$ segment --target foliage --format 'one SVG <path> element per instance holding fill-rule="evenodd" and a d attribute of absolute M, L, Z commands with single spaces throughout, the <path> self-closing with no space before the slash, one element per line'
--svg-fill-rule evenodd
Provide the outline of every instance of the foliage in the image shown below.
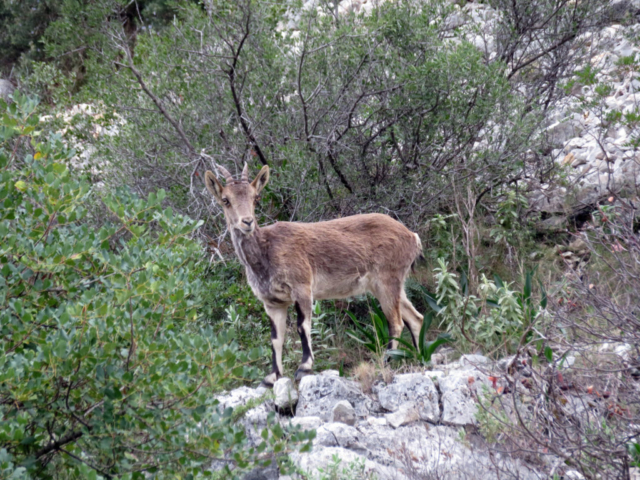
<path fill-rule="evenodd" d="M 8 66 L 17 61 L 20 55 L 27 53 L 34 58 L 42 58 L 44 53 L 42 46 L 38 41 L 52 20 L 58 15 L 58 2 L 33 0 L 14 1 L 10 0 L 0 0 L 0 71 L 5 70 Z"/>
<path fill-rule="evenodd" d="M 110 20 L 109 14 L 119 18 L 125 28 L 131 31 L 142 27 L 161 28 L 172 21 L 179 10 L 176 0 L 138 0 L 134 2 L 119 0 L 101 0 L 90 5 L 86 3 L 80 4 L 73 0 L 1 0 L 0 5 L 0 70 L 9 69 L 20 61 L 24 62 L 48 60 L 53 68 L 63 67 L 66 73 L 72 68 L 80 66 L 89 45 L 85 43 L 79 48 L 72 48 L 62 51 L 52 49 L 50 40 L 52 30 L 59 34 L 63 25 L 73 26 L 74 35 L 60 37 L 55 43 L 64 48 L 73 45 L 72 39 L 79 40 L 84 36 L 86 41 L 91 35 L 91 27 L 97 27 L 101 23 L 105 24 Z M 92 18 L 83 14 L 91 9 L 100 15 L 95 17 L 100 22 L 85 22 Z M 68 55 L 72 56 L 75 61 L 69 61 Z M 189 0 L 194 4 L 198 4 L 198 0 Z M 51 61 L 52 55 L 57 61 Z"/>
<path fill-rule="evenodd" d="M 425 254 L 428 260 L 433 264 L 437 263 L 438 259 L 442 258 L 449 262 L 454 262 L 458 259 L 464 258 L 465 253 L 464 248 L 459 240 L 460 236 L 460 222 L 457 214 L 444 215 L 437 212 L 433 217 L 426 222 L 426 234 L 430 240 L 432 248 L 426 249 Z M 413 284 L 410 278 L 408 285 L 411 289 Z M 417 294 L 423 297 L 423 291 Z M 419 285 L 416 290 L 420 290 Z"/>
<path fill-rule="evenodd" d="M 218 412 L 214 393 L 229 385 L 260 376 L 253 365 L 264 356 L 261 349 L 241 352 L 230 331 L 219 333 L 199 322 L 199 310 L 207 288 L 199 279 L 202 270 L 201 245 L 191 238 L 201 224 L 161 206 L 166 194 L 161 190 L 141 200 L 124 189 L 109 193 L 93 189 L 82 179 L 74 177 L 65 165 L 75 153 L 65 147 L 61 136 L 40 131 L 34 111 L 38 101 L 17 94 L 13 105 L 0 104 L 3 114 L 0 129 L 0 294 L 0 466 L 6 476 L 49 478 L 56 472 L 66 472 L 69 478 L 96 478 L 96 474 L 112 478 L 198 476 L 217 458 L 229 477 L 232 469 L 241 469 L 285 450 L 289 441 L 305 440 L 302 435 L 286 436 L 276 424 L 263 433 L 264 444 L 250 449 L 242 428 L 234 426 L 232 411 Z M 100 204 L 102 212 L 89 207 Z"/>
<path fill-rule="evenodd" d="M 629 443 L 628 446 L 629 454 L 632 460 L 631 465 L 631 466 L 635 467 L 640 468 L 640 444 L 638 443 Z"/>
<path fill-rule="evenodd" d="M 514 76 L 511 83 L 507 77 L 507 66 L 500 56 L 490 58 L 468 41 L 463 29 L 450 31 L 446 21 L 453 8 L 448 2 L 386 2 L 367 14 L 350 11 L 337 13 L 335 5 L 321 1 L 316 9 L 306 9 L 300 3 L 238 2 L 207 2 L 206 7 L 185 3 L 176 6 L 174 22 L 159 29 L 136 23 L 135 42 L 126 26 L 104 20 L 119 13 L 118 2 L 102 0 L 79 12 L 68 8 L 46 32 L 47 51 L 54 57 L 83 47 L 85 79 L 77 100 L 100 100 L 126 117 L 128 124 L 117 137 L 98 137 L 94 141 L 107 183 L 128 184 L 145 193 L 161 186 L 169 192 L 168 202 L 197 218 L 213 218 L 216 211 L 201 187 L 202 174 L 215 162 L 239 166 L 247 159 L 253 168 L 268 162 L 277 174 L 264 198 L 266 218 L 311 220 L 385 208 L 414 229 L 421 229 L 434 212 L 451 213 L 452 182 L 489 203 L 496 200 L 479 192 L 503 186 L 508 191 L 523 172 L 546 171 L 545 158 L 526 153 L 542 149 L 533 137 L 541 119 L 536 102 L 523 99 Z M 570 13 L 561 7 L 549 22 L 560 32 L 567 26 L 553 21 Z M 215 233 L 222 233 L 224 226 L 208 221 Z M 574 32 L 584 28 L 574 14 Z M 543 57 L 556 50 L 545 47 Z"/>
<path fill-rule="evenodd" d="M 316 474 L 297 472 L 310 480 L 375 480 L 379 477 L 373 473 L 367 472 L 364 458 L 357 459 L 345 464 L 345 463 L 339 456 L 334 454 L 330 462 L 324 467 L 318 468 Z"/>
<path fill-rule="evenodd" d="M 339 340 L 337 336 L 337 331 L 339 328 L 336 324 L 337 312 L 327 305 L 323 312 L 323 304 L 317 300 L 313 305 L 312 315 L 313 321 L 311 329 L 311 334 L 314 357 L 314 370 L 319 371 L 330 369 L 335 369 L 342 373 L 344 370 L 345 354 L 339 344 Z M 299 362 L 302 355 L 302 348 L 298 333 L 293 331 L 287 337 L 284 350 L 288 351 L 284 359 L 285 369 L 295 370 Z"/>
<path fill-rule="evenodd" d="M 431 358 L 438 347 L 446 343 L 453 341 L 453 337 L 447 333 L 440 333 L 434 341 L 426 341 L 426 333 L 429 329 L 433 321 L 434 316 L 434 312 L 429 312 L 424 315 L 424 320 L 419 334 L 418 345 L 416 346 L 404 339 L 398 337 L 397 341 L 403 346 L 398 349 L 391 350 L 389 354 L 392 359 L 408 359 L 413 360 L 421 364 L 426 365 L 431 362 Z"/>
<path fill-rule="evenodd" d="M 484 384 L 479 407 L 476 409 L 475 417 L 478 422 L 478 427 L 480 432 L 485 440 L 490 443 L 497 443 L 500 439 L 500 435 L 504 432 L 506 425 L 513 425 L 510 419 L 500 404 L 494 401 L 495 392 L 490 392 Z"/>
<path fill-rule="evenodd" d="M 485 396 L 479 416 L 481 431 L 500 442 L 496 450 L 503 452 L 510 447 L 512 452 L 526 450 L 539 459 L 552 454 L 558 458 L 558 463 L 578 471 L 585 479 L 625 478 L 638 460 L 638 450 L 635 440 L 639 435 L 638 382 L 640 375 L 640 320 L 637 307 L 637 293 L 640 288 L 640 246 L 633 216 L 625 201 L 601 209 L 577 236 L 590 260 L 584 267 L 566 271 L 563 279 L 556 288 L 558 292 L 549 298 L 551 322 L 534 322 L 535 334 L 521 336 L 520 345 L 508 369 L 508 375 L 492 378 L 494 390 Z M 522 294 L 532 290 L 531 280 Z M 535 408 L 531 408 L 531 399 L 535 399 Z"/>
<path fill-rule="evenodd" d="M 543 370 L 522 384 L 536 395 L 537 424 L 526 423 L 537 440 L 593 473 L 601 463 L 612 472 L 634 459 L 626 425 L 637 425 L 632 377 L 633 359 L 612 366 L 603 376 L 609 396 L 593 399 L 611 410 L 601 426 L 573 421 L 559 376 L 578 338 L 587 352 L 593 343 L 637 345 L 637 262 L 632 224 L 621 233 L 617 208 L 601 205 L 593 216 L 593 271 L 580 264 L 575 283 L 560 282 L 555 327 L 548 324 L 544 288 L 534 294 L 533 273 L 525 273 L 522 289 L 477 271 L 501 271 L 486 261 L 489 257 L 513 266 L 528 253 L 526 189 L 552 181 L 556 168 L 542 132 L 546 115 L 565 94 L 580 98 L 579 112 L 601 119 L 600 141 L 611 128 L 628 132 L 625 149 L 638 150 L 639 111 L 606 107 L 615 76 L 636 75 L 639 58 L 621 57 L 611 78 L 581 59 L 594 31 L 605 25 L 607 1 L 486 0 L 496 13 L 479 31 L 476 25 L 451 26 L 458 6 L 443 0 L 386 2 L 359 12 L 355 2 L 318 1 L 310 10 L 304 2 L 129 0 L 0 1 L 0 71 L 12 71 L 21 91 L 40 93 L 53 118 L 71 104 L 86 102 L 102 113 L 73 124 L 77 138 L 48 137 L 40 131 L 32 101 L 22 97 L 0 122 L 1 174 L 0 297 L 0 475 L 63 476 L 189 476 L 223 455 L 231 467 L 248 465 L 257 456 L 266 461 L 300 436 L 270 427 L 260 452 L 251 452 L 236 422 L 243 411 L 215 413 L 215 391 L 256 375 L 266 357 L 260 353 L 268 338 L 268 322 L 235 261 L 205 263 L 196 237 L 225 237 L 225 224 L 199 179 L 215 162 L 240 169 L 246 159 L 254 170 L 268 162 L 274 176 L 259 208 L 260 221 L 291 220 L 311 221 L 379 210 L 398 218 L 429 242 L 428 260 L 437 265 L 434 295 L 416 281 L 409 290 L 427 312 L 418 350 L 401 338 L 402 353 L 427 363 L 435 346 L 425 338 L 436 319 L 464 350 L 481 348 L 487 353 L 515 353 Z M 366 350 L 382 357 L 390 339 L 384 313 L 371 308 L 372 326 L 353 321 L 348 348 L 340 342 L 345 335 L 335 308 L 315 305 L 313 334 L 319 368 L 343 365 L 343 356 Z M 65 168 L 73 154 L 62 145 L 79 142 L 93 157 L 95 189 Z M 117 116 L 117 135 L 104 135 L 97 126 Z M 297 336 L 289 334 L 285 348 L 296 361 Z M 479 48 L 476 34 L 495 41 L 495 48 Z M 612 281 L 594 277 L 619 264 Z M 82 435 L 61 446 L 51 442 L 77 433 Z M 567 441 L 565 432 L 589 424 Z M 206 230 L 182 215 L 206 221 Z M 597 385 L 599 376 L 574 382 Z M 500 436 L 499 421 L 487 433 Z M 596 361 L 587 371 L 603 371 Z"/>
<path fill-rule="evenodd" d="M 63 105 L 70 101 L 76 79 L 76 72 L 65 72 L 60 69 L 54 64 L 46 62 L 35 61 L 31 61 L 24 65 L 19 74 L 21 78 L 21 90 L 28 92 L 37 93 L 42 100 L 53 105 Z"/>
<path fill-rule="evenodd" d="M 204 274 L 209 290 L 204 300 L 202 311 L 202 320 L 211 325 L 215 331 L 221 331 L 232 330 L 239 343 L 246 349 L 259 348 L 269 343 L 269 322 L 262 303 L 255 297 L 244 276 L 244 268 L 239 262 L 232 259 L 224 264 L 220 262 L 206 266 Z"/>
<path fill-rule="evenodd" d="M 546 292 L 540 283 L 541 296 L 539 303 L 535 304 L 532 295 L 533 272 L 528 272 L 525 276 L 522 292 L 513 291 L 496 275 L 494 281 L 490 280 L 483 274 L 478 288 L 480 297 L 469 293 L 466 275 L 462 275 L 460 283 L 457 279 L 458 275 L 448 271 L 448 265 L 444 260 L 440 260 L 440 266 L 435 269 L 437 283 L 435 300 L 431 304 L 441 321 L 441 325 L 446 325 L 447 330 L 460 340 L 466 339 L 471 345 L 480 346 L 486 353 L 500 350 L 504 353 L 514 353 L 522 342 L 528 342 L 534 334 L 534 326 L 544 318 L 547 304 Z"/>
<path fill-rule="evenodd" d="M 516 247 L 521 246 L 527 231 L 523 226 L 519 225 L 520 220 L 522 217 L 522 210 L 527 208 L 528 204 L 526 197 L 520 193 L 515 191 L 507 191 L 505 197 L 497 204 L 496 219 L 495 226 L 490 230 L 490 235 L 496 243 L 503 241 L 509 246 Z"/>
<path fill-rule="evenodd" d="M 368 326 L 360 323 L 352 312 L 347 312 L 357 330 L 348 329 L 347 334 L 354 340 L 362 345 L 377 356 L 381 357 L 384 353 L 392 338 L 389 333 L 389 327 L 387 318 L 376 302 L 371 307 L 369 312 L 373 325 L 373 332 Z"/>
<path fill-rule="evenodd" d="M 349 329 L 345 332 L 353 339 L 378 357 L 385 355 L 392 360 L 411 360 L 425 365 L 430 363 L 432 355 L 439 346 L 454 340 L 448 333 L 439 334 L 435 340 L 427 341 L 426 334 L 431 326 L 434 316 L 433 312 L 428 312 L 424 317 L 423 324 L 420 331 L 418 344 L 417 348 L 409 341 L 404 338 L 395 338 L 390 336 L 388 321 L 384 313 L 376 302 L 371 307 L 369 311 L 373 326 L 372 330 L 369 325 L 364 325 L 358 321 L 356 315 L 352 312 L 347 312 L 356 329 Z M 397 340 L 401 348 L 386 350 L 388 346 L 392 340 Z"/>
<path fill-rule="evenodd" d="M 565 83 L 564 89 L 573 99 L 576 104 L 576 110 L 582 115 L 592 115 L 599 120 L 594 136 L 602 148 L 602 153 L 608 161 L 612 161 L 603 146 L 604 140 L 612 129 L 622 130 L 625 142 L 621 145 L 625 147 L 627 158 L 633 158 L 633 154 L 640 148 L 640 131 L 638 127 L 640 116 L 636 106 L 625 106 L 607 99 L 613 94 L 614 84 L 621 78 L 633 79 L 640 66 L 640 59 L 636 54 L 620 57 L 611 68 L 599 70 L 590 65 L 576 69 L 573 78 Z M 626 182 L 617 182 L 617 186 L 625 190 L 634 191 L 636 186 L 634 178 L 629 178 Z M 633 37 L 628 40 L 636 45 L 640 45 L 637 38 Z M 610 193 L 619 193 L 611 186 L 606 186 Z M 575 88 L 581 86 L 585 88 Z"/>

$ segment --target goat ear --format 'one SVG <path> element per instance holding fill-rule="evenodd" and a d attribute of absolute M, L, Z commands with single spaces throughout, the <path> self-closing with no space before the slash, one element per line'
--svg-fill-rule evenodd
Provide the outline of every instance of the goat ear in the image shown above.
<path fill-rule="evenodd" d="M 268 182 L 269 178 L 269 166 L 265 165 L 258 174 L 253 181 L 252 185 L 256 190 L 257 194 L 259 194 Z"/>
<path fill-rule="evenodd" d="M 205 185 L 209 191 L 218 202 L 222 202 L 222 195 L 223 187 L 215 175 L 210 171 L 206 171 L 205 176 Z"/>

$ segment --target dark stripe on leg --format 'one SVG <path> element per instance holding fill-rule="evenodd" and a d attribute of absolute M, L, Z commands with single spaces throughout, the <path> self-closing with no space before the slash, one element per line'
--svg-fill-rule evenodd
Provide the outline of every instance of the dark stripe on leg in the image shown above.
<path fill-rule="evenodd" d="M 417 349 L 418 347 L 418 339 L 414 336 L 413 331 L 409 322 L 405 321 L 403 317 L 403 322 L 406 327 L 409 331 L 411 335 L 412 342 L 415 348 Z"/>
<path fill-rule="evenodd" d="M 272 372 L 276 373 L 276 374 L 279 379 L 282 376 L 282 372 L 279 371 L 278 364 L 276 358 L 276 352 L 272 342 L 278 338 L 278 334 L 276 326 L 274 322 L 270 319 L 271 329 L 271 333 L 272 347 L 271 345 L 272 353 Z"/>
<path fill-rule="evenodd" d="M 301 340 L 302 348 L 302 364 L 305 364 L 311 357 L 311 349 L 309 344 L 307 335 L 304 328 L 305 317 L 300 306 L 298 302 L 295 302 L 295 307 L 297 314 L 297 330 L 299 334 Z"/>

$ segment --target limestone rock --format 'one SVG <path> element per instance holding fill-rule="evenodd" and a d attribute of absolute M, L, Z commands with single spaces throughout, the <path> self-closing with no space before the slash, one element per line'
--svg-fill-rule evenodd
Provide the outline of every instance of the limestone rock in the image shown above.
<path fill-rule="evenodd" d="M 244 427 L 249 441 L 253 446 L 263 442 L 260 436 L 262 429 L 266 427 L 268 415 L 274 411 L 274 402 L 265 398 L 264 402 L 248 410 L 240 419 L 238 423 Z M 265 396 L 261 391 L 247 387 L 240 387 L 217 397 L 221 411 L 227 408 L 236 408 L 244 406 L 251 400 L 255 400 Z M 277 416 L 277 420 L 281 419 Z"/>
<path fill-rule="evenodd" d="M 357 429 L 352 426 L 337 422 L 331 422 L 323 425 L 316 430 L 316 437 L 314 441 L 314 445 L 331 446 L 337 446 L 345 448 L 350 448 L 358 450 L 363 448 L 359 441 L 360 433 Z"/>
<path fill-rule="evenodd" d="M 476 354 L 466 354 L 461 356 L 459 362 L 462 367 L 467 367 L 467 368 L 471 367 L 488 366 L 492 362 L 488 358 L 482 355 Z"/>
<path fill-rule="evenodd" d="M 578 116 L 573 116 L 554 123 L 547 128 L 547 132 L 550 143 L 562 145 L 570 139 L 579 136 L 583 128 L 583 125 Z"/>
<path fill-rule="evenodd" d="M 582 165 L 587 164 L 587 162 L 586 158 L 582 157 L 578 158 L 574 158 L 576 159 L 571 163 L 571 167 L 576 168 Z"/>
<path fill-rule="evenodd" d="M 404 406 L 403 413 L 399 416 L 386 417 L 389 422 L 404 424 L 414 420 L 400 419 L 413 414 L 409 412 L 415 411 L 416 418 L 434 423 L 438 422 L 440 414 L 438 400 L 438 392 L 434 383 L 430 378 L 423 374 L 415 373 L 409 374 L 396 375 L 392 383 L 386 386 L 377 389 L 378 399 L 382 407 L 391 412 L 397 412 Z"/>
<path fill-rule="evenodd" d="M 242 477 L 242 480 L 279 480 L 281 479 L 278 466 L 274 461 L 273 464 L 268 467 L 261 467 L 253 469 Z"/>
<path fill-rule="evenodd" d="M 575 160 L 575 155 L 572 153 L 568 153 L 564 158 L 562 161 L 562 165 L 572 165 Z"/>
<path fill-rule="evenodd" d="M 417 408 L 415 402 L 403 403 L 396 411 L 385 415 L 388 424 L 395 428 L 412 423 L 419 420 L 420 416 Z"/>
<path fill-rule="evenodd" d="M 312 474 L 320 468 L 326 469 L 335 464 L 335 458 L 339 458 L 340 462 L 338 466 L 348 467 L 349 465 L 362 466 L 362 476 L 365 478 L 374 475 L 380 480 L 408 480 L 408 477 L 399 472 L 396 468 L 386 466 L 370 460 L 365 456 L 348 449 L 340 447 L 323 447 L 315 449 L 309 453 L 291 455 L 292 461 L 304 472 L 308 472 Z"/>
<path fill-rule="evenodd" d="M 313 473 L 320 468 L 340 474 L 357 471 L 357 475 L 374 475 L 379 479 L 440 478 L 453 480 L 459 478 L 498 479 L 500 471 L 508 471 L 522 479 L 539 478 L 517 461 L 507 457 L 491 457 L 482 446 L 461 442 L 459 426 L 473 423 L 474 399 L 480 392 L 480 385 L 487 380 L 483 373 L 467 367 L 460 371 L 460 361 L 451 364 L 448 376 L 442 371 L 397 375 L 392 383 L 377 388 L 377 393 L 385 407 L 393 410 L 384 417 L 358 415 L 358 406 L 371 405 L 373 401 L 363 394 L 355 383 L 340 377 L 334 372 L 306 377 L 301 381 L 299 407 L 311 410 L 304 402 L 317 402 L 323 415 L 298 416 L 290 419 L 275 416 L 285 426 L 299 427 L 304 430 L 316 430 L 313 450 L 308 453 L 292 453 L 289 458 L 303 472 Z M 259 434 L 266 424 L 267 415 L 275 409 L 274 401 L 266 400 L 242 415 L 238 424 L 244 427 L 251 447 L 262 441 Z M 434 377 L 440 383 L 444 412 L 443 421 L 449 419 L 452 426 L 433 426 L 423 421 L 419 410 L 430 404 L 422 400 L 433 393 L 436 407 L 439 394 L 434 382 Z M 265 396 L 260 390 L 243 387 L 217 397 L 221 407 L 240 407 Z M 284 480 L 273 465 L 252 470 L 244 477 L 248 480 Z M 333 416 L 343 408 L 352 408 L 359 421 L 353 426 L 327 418 L 324 414 Z M 491 365 L 484 356 L 471 355 L 460 359 L 465 363 L 487 366 Z M 457 418 L 450 418 L 453 406 L 458 405 Z M 224 463 L 213 463 L 212 469 L 219 470 Z"/>
<path fill-rule="evenodd" d="M 250 400 L 259 398 L 262 394 L 255 389 L 247 387 L 241 387 L 234 390 L 221 394 L 217 398 L 220 408 L 223 410 L 227 408 L 234 408 L 245 405 Z"/>
<path fill-rule="evenodd" d="M 356 415 L 355 410 L 349 402 L 345 400 L 342 400 L 337 402 L 333 408 L 331 417 L 333 422 L 338 422 L 353 426 L 356 420 Z"/>
<path fill-rule="evenodd" d="M 320 417 L 325 421 L 329 421 L 334 407 L 340 400 L 348 400 L 354 407 L 356 416 L 362 418 L 368 415 L 372 403 L 369 398 L 364 395 L 360 387 L 356 382 L 340 377 L 333 373 L 324 373 L 317 375 L 308 375 L 300 381 L 298 393 L 299 397 L 295 416 L 307 416 L 311 415 Z"/>
<path fill-rule="evenodd" d="M 516 461 L 506 458 L 497 459 L 498 464 L 492 464 L 488 456 L 479 449 L 471 449 L 461 443 L 459 428 L 444 426 L 430 426 L 418 423 L 407 426 L 401 426 L 395 429 L 366 425 L 359 426 L 361 451 L 370 460 L 381 466 L 388 466 L 397 472 L 411 472 L 411 478 L 435 478 L 453 480 L 469 478 L 478 479 L 499 479 L 501 472 L 510 472 L 514 478 L 533 479 L 539 478 L 534 473 L 522 466 Z M 386 471 L 379 469 L 378 478 L 394 479 L 399 477 L 385 475 Z"/>
<path fill-rule="evenodd" d="M 273 392 L 275 396 L 274 402 L 277 407 L 283 410 L 292 410 L 295 406 L 298 400 L 298 394 L 295 388 L 295 386 L 291 379 L 284 377 L 276 381 L 273 387 Z"/>
<path fill-rule="evenodd" d="M 475 416 L 477 409 L 475 397 L 482 394 L 482 384 L 489 386 L 487 375 L 477 370 L 458 370 L 450 372 L 450 374 L 439 379 L 439 384 L 441 395 L 441 401 L 443 406 L 442 419 L 442 423 L 448 425 L 456 425 L 460 426 L 476 424 L 477 422 Z"/>
<path fill-rule="evenodd" d="M 315 416 L 308 416 L 306 417 L 294 417 L 290 420 L 291 426 L 299 426 L 303 430 L 311 430 L 319 428 L 323 423 L 322 418 Z"/>

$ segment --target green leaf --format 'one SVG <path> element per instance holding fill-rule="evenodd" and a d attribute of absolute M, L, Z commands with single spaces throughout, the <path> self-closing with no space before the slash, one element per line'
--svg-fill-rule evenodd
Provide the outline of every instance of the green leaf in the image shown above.
<path fill-rule="evenodd" d="M 467 274 L 465 270 L 461 271 L 460 281 L 460 285 L 462 292 L 462 293 L 465 297 L 469 295 L 468 286 L 469 288 Z"/>
<path fill-rule="evenodd" d="M 532 282 L 533 272 L 530 271 L 526 273 L 525 278 L 525 283 L 523 291 L 523 298 L 525 302 L 525 303 L 530 304 L 531 300 L 532 286 Z"/>
<path fill-rule="evenodd" d="M 431 357 L 436 350 L 439 346 L 445 343 L 452 342 L 453 338 L 447 333 L 439 334 L 435 341 L 430 342 L 426 350 L 422 356 L 423 360 L 427 362 L 431 362 Z"/>
<path fill-rule="evenodd" d="M 548 346 L 546 346 L 544 350 L 544 354 L 548 362 L 551 363 L 553 362 L 553 353 L 552 349 Z"/>
<path fill-rule="evenodd" d="M 424 300 L 425 300 L 428 305 L 435 313 L 439 313 L 443 307 L 439 305 L 435 299 L 435 296 L 428 292 L 424 286 L 420 285 L 420 291 Z"/>
<path fill-rule="evenodd" d="M 547 293 L 541 281 L 539 280 L 538 280 L 541 293 L 541 297 L 540 306 L 542 309 L 546 309 L 548 300 L 547 297 Z"/>

